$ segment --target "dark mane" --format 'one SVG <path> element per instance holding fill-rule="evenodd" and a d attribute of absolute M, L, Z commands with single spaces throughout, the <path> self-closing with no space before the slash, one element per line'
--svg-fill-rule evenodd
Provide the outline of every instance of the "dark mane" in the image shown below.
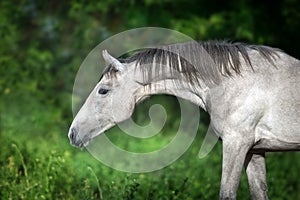
<path fill-rule="evenodd" d="M 165 69 L 161 67 L 167 63 L 171 71 L 179 73 L 182 75 L 192 83 L 198 82 L 199 77 L 200 78 L 205 81 L 209 81 L 215 83 L 219 81 L 216 75 L 232 76 L 234 72 L 236 74 L 241 74 L 241 57 L 248 66 L 253 69 L 252 63 L 248 53 L 253 50 L 258 52 L 261 57 L 274 65 L 273 61 L 275 60 L 278 55 L 278 51 L 282 50 L 260 45 L 249 45 L 241 43 L 232 43 L 221 41 L 209 41 L 207 42 L 189 42 L 176 44 L 143 50 L 125 59 L 120 59 L 121 62 L 126 63 L 136 62 L 136 66 L 140 66 L 145 78 L 147 76 L 150 81 L 152 77 L 159 75 L 161 72 L 163 76 Z M 104 70 L 103 74 L 114 74 L 113 68 L 109 66 Z M 153 70 L 149 65 L 159 68 Z"/>

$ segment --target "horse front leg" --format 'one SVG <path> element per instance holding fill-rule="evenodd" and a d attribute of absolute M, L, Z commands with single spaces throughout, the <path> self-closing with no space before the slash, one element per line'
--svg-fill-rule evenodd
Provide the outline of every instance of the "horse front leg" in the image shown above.
<path fill-rule="evenodd" d="M 237 134 L 235 135 L 228 135 L 222 138 L 223 143 L 222 176 L 221 180 L 220 197 L 221 200 L 232 200 L 236 199 L 236 194 L 239 184 L 245 158 L 252 144 L 250 140 L 246 138 L 240 137 L 242 136 Z"/>
<path fill-rule="evenodd" d="M 256 154 L 252 153 L 249 152 L 246 157 L 244 165 L 248 179 L 249 188 L 251 196 L 251 199 L 256 200 L 268 200 L 268 190 L 266 178 L 266 172 L 265 157 L 265 153 Z"/>

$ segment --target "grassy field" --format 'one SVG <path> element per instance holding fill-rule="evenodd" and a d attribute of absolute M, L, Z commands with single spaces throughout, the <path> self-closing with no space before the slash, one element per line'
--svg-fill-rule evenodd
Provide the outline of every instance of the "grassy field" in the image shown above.
<path fill-rule="evenodd" d="M 91 156 L 86 150 L 82 151 L 71 146 L 67 137 L 67 132 L 70 121 L 63 120 L 64 113 L 58 108 L 44 107 L 42 102 L 37 101 L 34 97 L 26 95 L 10 93 L 3 96 L 1 102 L 0 163 L 0 199 L 127 199 L 207 199 L 217 199 L 218 195 L 221 173 L 221 143 L 219 143 L 205 159 L 198 159 L 198 154 L 206 129 L 206 124 L 201 122 L 196 139 L 186 153 L 173 164 L 161 170 L 149 173 L 130 174 L 114 170 L 102 164 Z M 285 199 L 300 199 L 300 183 L 299 179 L 300 159 L 300 153 L 273 153 L 267 155 L 267 167 L 270 199 L 280 200 Z M 165 133 L 139 147 L 134 140 L 129 139 L 123 140 L 118 140 L 119 135 L 117 127 L 107 133 L 113 141 L 121 141 L 119 145 L 136 146 L 137 151 L 151 150 L 157 143 L 168 142 L 174 131 L 170 125 Z M 238 193 L 238 199 L 250 199 L 245 173 L 243 174 Z"/>

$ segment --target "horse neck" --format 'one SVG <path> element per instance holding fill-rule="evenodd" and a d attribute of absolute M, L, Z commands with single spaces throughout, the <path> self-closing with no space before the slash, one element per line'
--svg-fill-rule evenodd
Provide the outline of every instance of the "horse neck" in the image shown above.
<path fill-rule="evenodd" d="M 166 74 L 156 79 L 155 78 L 150 81 L 145 78 L 145 73 L 139 70 L 135 70 L 135 76 L 138 77 L 141 87 L 138 91 L 138 99 L 142 99 L 144 96 L 148 96 L 158 94 L 167 94 L 176 96 L 189 101 L 201 107 L 202 109 L 207 110 L 206 100 L 209 92 L 209 88 L 208 88 L 203 81 L 199 84 L 192 84 L 181 78 L 176 73 L 166 72 Z"/>

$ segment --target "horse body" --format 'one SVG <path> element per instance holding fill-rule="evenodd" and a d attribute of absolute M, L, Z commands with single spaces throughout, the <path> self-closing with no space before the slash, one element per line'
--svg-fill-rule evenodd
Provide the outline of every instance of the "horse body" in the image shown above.
<path fill-rule="evenodd" d="M 280 59 L 273 64 L 263 61 L 252 61 L 253 67 L 253 71 L 246 68 L 241 72 L 242 76 L 237 75 L 231 78 L 223 78 L 222 83 L 226 91 L 226 102 L 220 104 L 217 100 L 217 105 L 212 105 L 214 111 L 210 113 L 213 125 L 215 121 L 222 121 L 222 126 L 215 130 L 222 139 L 224 129 L 223 124 L 227 124 L 226 127 L 232 127 L 239 132 L 247 132 L 252 135 L 253 145 L 250 151 L 277 151 L 300 150 L 300 134 L 299 130 L 300 120 L 300 65 L 298 60 L 292 58 L 284 53 L 280 53 Z M 217 120 L 213 113 L 218 113 Z M 211 96 L 221 96 L 217 94 L 211 94 Z M 225 116 L 220 116 L 220 113 L 224 113 Z"/>
<path fill-rule="evenodd" d="M 285 151 L 300 150 L 300 90 L 300 62 L 283 53 L 279 53 L 279 58 L 272 63 L 268 62 L 262 58 L 255 60 L 251 59 L 253 69 L 245 68 L 241 70 L 242 76 L 235 75 L 230 78 L 222 77 L 222 84 L 225 91 L 215 90 L 210 91 L 210 99 L 215 103 L 207 102 L 209 106 L 208 110 L 211 117 L 211 124 L 215 132 L 223 140 L 223 156 L 222 179 L 220 197 L 222 199 L 235 199 L 235 194 L 243 163 L 246 169 L 252 199 L 268 199 L 267 194 L 266 172 L 265 165 L 265 152 L 276 151 Z M 225 95 L 224 102 L 220 103 L 219 100 L 221 95 Z M 252 57 L 260 58 L 257 55 Z M 246 66 L 245 62 L 242 66 Z"/>
<path fill-rule="evenodd" d="M 211 120 L 211 126 L 216 134 L 221 138 L 223 145 L 222 177 L 221 182 L 220 199 L 235 199 L 243 166 L 246 170 L 252 199 L 268 199 L 267 190 L 265 159 L 265 152 L 272 151 L 281 151 L 300 150 L 300 61 L 291 57 L 279 50 L 261 46 L 249 46 L 241 44 L 214 43 L 198 44 L 191 43 L 154 49 L 136 54 L 121 63 L 104 51 L 103 56 L 108 65 L 102 78 L 90 95 L 72 123 L 69 134 L 70 141 L 73 145 L 81 147 L 86 146 L 91 139 L 118 123 L 130 117 L 134 109 L 135 104 L 141 100 L 153 94 L 171 94 L 188 100 L 200 106 L 210 114 Z M 97 115 L 97 119 L 91 118 Z"/>

